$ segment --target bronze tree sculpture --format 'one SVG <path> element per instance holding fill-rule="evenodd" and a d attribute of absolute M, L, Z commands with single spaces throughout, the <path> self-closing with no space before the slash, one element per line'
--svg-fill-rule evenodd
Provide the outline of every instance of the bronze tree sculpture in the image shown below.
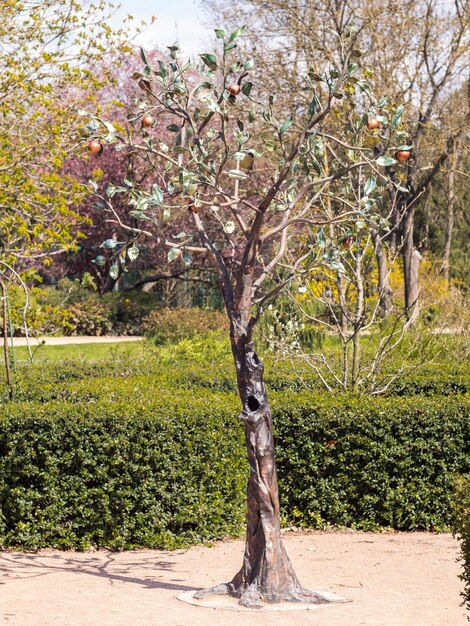
<path fill-rule="evenodd" d="M 363 79 L 353 31 L 343 42 L 340 63 L 320 75 L 308 70 L 309 91 L 304 101 L 292 102 L 282 122 L 272 112 L 273 95 L 264 103 L 248 77 L 255 67 L 254 60 L 235 61 L 236 41 L 243 28 L 228 35 L 217 29 L 222 54 L 202 54 L 199 66 L 180 63 L 177 45 L 169 47 L 168 57 L 151 66 L 142 50 L 143 70 L 133 75 L 143 91 L 125 135 L 108 122 L 91 115 L 89 134 L 129 155 L 129 172 L 121 187 L 110 186 L 100 201 L 120 239 L 127 233 L 129 239 L 124 246 L 112 238 L 102 243 L 112 254 L 111 274 L 119 271 L 139 254 L 139 242 L 153 236 L 168 249 L 168 262 L 189 265 L 195 255 L 210 255 L 216 270 L 230 324 L 230 339 L 236 370 L 250 471 L 247 494 L 247 535 L 242 567 L 230 582 L 196 594 L 227 593 L 240 599 L 240 604 L 251 607 L 283 601 L 319 603 L 329 601 L 322 594 L 305 590 L 297 579 L 281 540 L 279 503 L 271 415 L 263 378 L 263 366 L 254 348 L 253 331 L 264 309 L 286 286 L 307 281 L 311 270 L 321 265 L 341 272 L 343 248 L 328 236 L 328 224 L 344 225 L 344 232 L 377 226 L 380 215 L 374 209 L 380 200 L 377 193 L 390 183 L 383 169 L 399 165 L 392 156 L 402 138 L 385 100 L 379 101 L 382 117 L 380 140 L 372 147 L 364 145 L 368 135 L 367 118 L 378 109 Z M 154 185 L 144 187 L 134 175 L 136 162 L 153 174 Z M 126 220 L 113 209 L 113 198 L 116 194 L 130 206 Z M 140 121 L 145 114 L 157 121 L 150 129 Z M 163 143 L 163 128 L 175 139 Z M 371 178 L 380 180 L 381 186 L 370 183 Z"/>

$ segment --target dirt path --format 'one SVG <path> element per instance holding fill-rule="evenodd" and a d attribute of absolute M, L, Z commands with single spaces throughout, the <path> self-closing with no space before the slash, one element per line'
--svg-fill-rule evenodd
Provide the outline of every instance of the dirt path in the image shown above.
<path fill-rule="evenodd" d="M 332 532 L 285 536 L 285 543 L 300 579 L 305 586 L 337 593 L 351 599 L 352 603 L 322 607 L 312 611 L 257 614 L 225 611 L 196 607 L 179 602 L 175 597 L 183 591 L 228 580 L 240 564 L 243 546 L 241 541 L 220 542 L 211 548 L 199 546 L 186 551 L 142 551 L 118 553 L 97 552 L 85 553 L 43 551 L 38 554 L 0 552 L 0 624 L 16 626 L 285 626 L 357 626 L 361 625 L 408 626 L 463 626 L 468 624 L 460 601 L 461 581 L 457 578 L 461 568 L 456 562 L 459 552 L 458 542 L 447 534 L 413 533 L 381 534 Z"/>

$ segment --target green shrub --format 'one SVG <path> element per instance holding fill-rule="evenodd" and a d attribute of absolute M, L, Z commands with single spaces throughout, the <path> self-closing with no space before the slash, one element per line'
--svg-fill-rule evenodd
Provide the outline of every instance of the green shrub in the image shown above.
<path fill-rule="evenodd" d="M 245 475 L 243 441 L 231 407 L 226 405 L 226 399 L 215 396 L 199 401 L 187 396 L 173 397 L 168 393 L 157 401 L 134 397 L 132 404 L 122 402 L 82 403 L 62 402 L 11 404 L 0 421 L 0 544 L 30 548 L 44 546 L 85 549 L 91 545 L 106 546 L 117 549 L 138 546 L 160 546 L 173 547 L 240 533 L 242 526 Z"/>
<path fill-rule="evenodd" d="M 67 325 L 62 328 L 63 335 L 88 335 L 97 336 L 109 334 L 122 335 L 141 335 L 143 331 L 143 319 L 157 306 L 156 301 L 152 294 L 140 293 L 131 294 L 123 293 L 109 293 L 102 296 L 98 294 L 81 289 L 68 300 L 66 305 L 68 314 Z"/>
<path fill-rule="evenodd" d="M 152 293 L 108 293 L 103 296 L 82 286 L 78 280 L 62 279 L 57 287 L 32 287 L 29 292 L 29 305 L 27 313 L 28 328 L 31 336 L 54 334 L 65 335 L 85 335 L 98 336 L 107 334 L 126 335 L 141 335 L 143 321 L 157 305 L 157 298 Z M 24 336 L 23 317 L 23 309 L 25 302 L 23 289 L 13 286 L 9 290 L 11 315 L 13 330 L 16 336 Z"/>
<path fill-rule="evenodd" d="M 455 483 L 455 515 L 454 530 L 461 542 L 462 551 L 463 573 L 461 577 L 465 585 L 464 591 L 462 593 L 466 606 L 470 611 L 470 476 L 459 476 Z"/>
<path fill-rule="evenodd" d="M 161 347 L 158 351 L 151 347 L 147 350 L 143 344 L 143 358 L 128 359 L 125 353 L 118 353 L 115 359 L 106 361 L 67 360 L 59 362 L 35 363 L 21 366 L 15 377 L 15 401 L 46 401 L 58 399 L 68 399 L 72 395 L 78 399 L 92 392 L 97 399 L 104 396 L 109 386 L 118 386 L 116 393 L 122 393 L 122 379 L 125 378 L 130 388 L 144 384 L 152 391 L 163 387 L 174 389 L 192 389 L 203 395 L 206 390 L 233 393 L 237 391 L 236 378 L 227 341 L 223 341 L 213 332 L 203 337 Z M 315 390 L 315 380 L 300 380 L 297 372 L 293 372 L 287 363 L 284 367 L 267 365 L 265 378 L 268 388 L 275 391 L 305 389 L 305 384 Z M 0 401 L 8 401 L 8 390 L 0 378 Z"/>
<path fill-rule="evenodd" d="M 68 320 L 68 328 L 63 330 L 64 334 L 76 336 L 77 335 L 102 336 L 112 334 L 113 326 L 109 317 L 109 311 L 104 303 L 96 302 L 87 302 L 83 303 L 76 303 L 69 306 L 68 311 L 70 316 Z"/>
<path fill-rule="evenodd" d="M 71 329 L 69 322 L 70 314 L 62 302 L 53 302 L 48 299 L 46 290 L 35 287 L 29 290 L 28 295 L 28 305 L 26 317 L 29 335 L 34 336 L 46 334 L 62 333 Z M 10 320 L 14 336 L 25 336 L 23 313 L 26 302 L 23 289 L 15 285 L 11 285 L 8 290 L 10 309 Z"/>
<path fill-rule="evenodd" d="M 282 505 L 286 518 L 299 525 L 320 526 L 324 523 L 367 529 L 390 527 L 400 530 L 443 530 L 451 524 L 452 483 L 454 474 L 470 471 L 470 423 L 468 419 L 470 400 L 468 396 L 444 397 L 366 398 L 285 393 L 273 398 L 279 477 L 282 486 Z"/>
<path fill-rule="evenodd" d="M 153 385 L 154 381 L 175 388 L 207 390 L 226 392 L 235 392 L 237 387 L 228 338 L 220 335 L 219 331 L 212 331 L 191 340 L 185 339 L 176 344 L 167 344 L 157 348 L 142 342 L 142 357 L 130 357 L 122 346 L 111 359 L 104 361 L 68 360 L 55 363 L 35 363 L 21 366 L 15 377 L 15 396 L 17 400 L 44 400 L 62 398 L 63 386 L 75 381 L 92 379 L 134 377 L 143 375 L 150 378 L 149 385 Z M 452 395 L 470 392 L 470 373 L 463 366 L 446 363 L 430 366 L 389 388 L 387 396 L 440 395 Z M 265 379 L 269 391 L 310 390 L 317 392 L 323 391 L 321 382 L 307 366 L 301 369 L 299 363 L 295 367 L 287 362 L 276 363 L 266 360 L 265 365 Z M 8 400 L 8 390 L 4 384 L 0 365 L 0 401 Z"/>
<path fill-rule="evenodd" d="M 4 403 L 0 410 L 0 546 L 86 548 L 92 545 L 116 548 L 149 547 L 172 547 L 241 533 L 243 522 L 247 466 L 241 425 L 235 419 L 240 406 L 236 394 L 175 386 L 170 376 L 91 377 L 69 378 L 35 391 L 35 400 Z M 283 523 L 314 527 L 330 524 L 370 529 L 387 526 L 402 530 L 442 530 L 451 524 L 452 476 L 470 472 L 470 426 L 468 421 L 469 397 L 362 398 L 284 391 L 271 393 L 275 430 Z"/>
<path fill-rule="evenodd" d="M 443 362 L 436 365 L 424 366 L 417 371 L 395 381 L 390 387 L 387 394 L 388 396 L 404 395 L 409 396 L 417 394 L 430 395 L 452 395 L 470 392 L 470 372 L 468 367 L 459 365 L 451 362 Z"/>
<path fill-rule="evenodd" d="M 157 300 L 152 293 L 140 292 L 131 294 L 127 293 L 109 293 L 104 296 L 103 300 L 111 310 L 110 318 L 112 323 L 113 333 L 120 335 L 143 335 L 143 322 L 150 312 L 154 310 L 157 306 Z"/>
<path fill-rule="evenodd" d="M 214 310 L 194 308 L 164 308 L 154 311 L 143 321 L 143 329 L 144 335 L 154 340 L 157 345 L 161 345 L 167 343 L 176 343 L 183 340 L 206 334 L 212 331 L 227 330 L 228 326 L 228 321 L 226 316 L 223 312 Z"/>

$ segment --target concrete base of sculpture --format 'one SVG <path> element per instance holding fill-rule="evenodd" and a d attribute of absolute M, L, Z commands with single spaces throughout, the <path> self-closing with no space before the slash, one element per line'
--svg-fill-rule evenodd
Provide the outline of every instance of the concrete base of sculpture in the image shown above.
<path fill-rule="evenodd" d="M 297 611 L 316 610 L 332 604 L 349 602 L 351 601 L 330 592 L 316 591 L 314 593 L 325 601 L 319 603 L 299 602 L 263 603 L 256 607 L 250 608 L 240 605 L 237 598 L 226 595 L 214 595 L 198 599 L 194 597 L 198 590 L 193 590 L 184 592 L 177 596 L 177 600 L 196 606 L 207 608 L 223 610 L 260 612 Z"/>

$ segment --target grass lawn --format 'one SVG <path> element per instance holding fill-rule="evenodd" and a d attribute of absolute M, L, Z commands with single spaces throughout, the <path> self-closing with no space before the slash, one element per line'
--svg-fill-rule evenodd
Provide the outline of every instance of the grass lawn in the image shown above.
<path fill-rule="evenodd" d="M 58 345 L 40 345 L 36 347 L 32 344 L 33 356 L 34 361 L 59 361 L 68 359 L 85 360 L 114 360 L 127 358 L 132 359 L 136 359 L 143 358 L 153 347 L 147 341 L 135 342 L 130 342 L 103 343 L 76 344 Z M 15 347 L 15 357 L 18 362 L 29 360 L 26 347 Z"/>

